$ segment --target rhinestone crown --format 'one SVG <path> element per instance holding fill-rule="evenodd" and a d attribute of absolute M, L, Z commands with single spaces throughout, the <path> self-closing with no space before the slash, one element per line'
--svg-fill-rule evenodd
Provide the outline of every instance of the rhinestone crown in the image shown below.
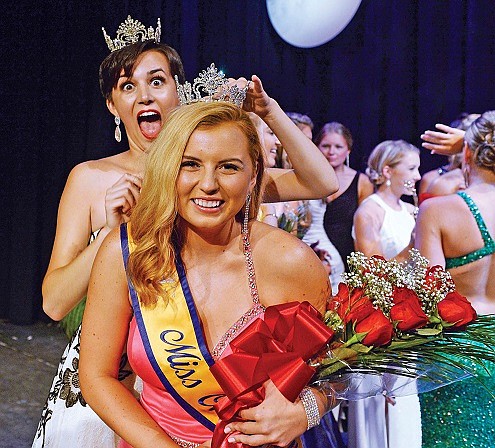
<path fill-rule="evenodd" d="M 137 20 L 132 19 L 130 15 L 129 15 L 126 20 L 119 25 L 116 38 L 112 40 L 108 35 L 103 27 L 102 28 L 103 34 L 108 47 L 111 52 L 118 50 L 126 46 L 140 41 L 153 40 L 158 43 L 160 41 L 161 29 L 161 25 L 160 18 L 157 19 L 157 25 L 156 30 L 150 26 L 147 30 L 142 23 Z"/>
<path fill-rule="evenodd" d="M 179 100 L 181 105 L 189 104 L 201 101 L 205 102 L 220 101 L 227 101 L 241 107 L 246 96 L 249 85 L 249 81 L 244 88 L 240 88 L 236 85 L 230 85 L 223 72 L 217 70 L 213 62 L 207 69 L 202 71 L 194 80 L 193 84 L 187 81 L 183 84 L 180 84 L 177 75 L 175 78 Z M 204 97 L 201 93 L 206 94 Z"/>

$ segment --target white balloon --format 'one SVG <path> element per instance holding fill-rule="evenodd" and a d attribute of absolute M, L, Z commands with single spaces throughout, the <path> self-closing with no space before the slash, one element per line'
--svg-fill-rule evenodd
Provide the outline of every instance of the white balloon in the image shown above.
<path fill-rule="evenodd" d="M 328 42 L 342 31 L 354 16 L 362 0 L 266 0 L 269 17 L 273 26 L 282 39 L 293 46 L 304 48 L 312 48 Z"/>

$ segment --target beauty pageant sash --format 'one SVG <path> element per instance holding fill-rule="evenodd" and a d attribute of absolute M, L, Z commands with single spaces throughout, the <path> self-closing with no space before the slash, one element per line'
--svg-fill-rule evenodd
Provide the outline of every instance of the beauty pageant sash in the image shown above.
<path fill-rule="evenodd" d="M 209 430 L 213 431 L 218 420 L 213 406 L 224 395 L 217 381 L 210 372 L 210 367 L 215 363 L 207 348 L 200 320 L 196 310 L 181 261 L 177 259 L 176 264 L 178 277 L 166 281 L 167 305 L 164 300 L 158 300 L 156 306 L 142 306 L 130 280 L 128 282 L 134 314 L 147 356 L 156 374 L 166 389 L 183 409 Z M 129 254 L 134 248 L 127 226 L 124 223 L 121 227 L 121 243 L 126 269 Z"/>

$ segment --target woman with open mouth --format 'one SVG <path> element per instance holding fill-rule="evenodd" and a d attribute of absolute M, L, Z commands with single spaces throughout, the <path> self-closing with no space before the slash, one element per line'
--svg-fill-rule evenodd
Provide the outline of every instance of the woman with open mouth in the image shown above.
<path fill-rule="evenodd" d="M 111 52 L 100 65 L 100 88 L 115 122 L 115 138 L 120 142 L 123 123 L 129 145 L 128 149 L 114 156 L 79 164 L 70 173 L 60 201 L 55 239 L 49 265 L 43 283 L 43 309 L 53 320 L 61 320 L 73 310 L 75 316 L 66 332 L 73 338 L 64 353 L 38 426 L 33 446 L 68 447 L 115 447 L 115 435 L 87 405 L 80 391 L 78 375 L 80 324 L 91 270 L 96 254 L 104 239 L 112 229 L 129 220 L 132 211 L 139 197 L 147 152 L 159 134 L 168 115 L 179 103 L 174 76 L 184 82 L 184 73 L 181 59 L 174 49 L 159 42 L 160 27 L 147 29 L 139 22 L 128 17 L 117 33 L 131 28 L 142 31 L 142 41 L 131 41 L 123 35 L 112 41 L 105 33 L 106 40 Z M 285 115 L 276 102 L 265 93 L 259 79 L 254 76 L 245 105 L 248 111 L 253 109 L 253 101 L 267 103 L 263 110 L 269 112 L 261 116 L 281 140 L 293 163 L 294 170 L 269 169 L 267 173 L 264 201 L 277 201 L 316 198 L 328 195 L 337 189 L 335 175 L 325 167 L 324 159 L 319 152 Z M 121 379 L 131 378 L 124 354 L 120 375 Z M 242 88 L 247 80 L 240 80 Z"/>

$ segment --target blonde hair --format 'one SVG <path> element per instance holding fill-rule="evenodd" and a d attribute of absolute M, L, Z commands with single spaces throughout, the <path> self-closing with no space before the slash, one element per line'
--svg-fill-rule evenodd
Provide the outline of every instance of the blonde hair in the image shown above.
<path fill-rule="evenodd" d="M 473 160 L 476 166 L 495 172 L 495 111 L 488 111 L 484 113 L 473 122 L 466 131 L 464 139 L 469 149 L 473 154 Z"/>
<path fill-rule="evenodd" d="M 205 103 L 201 102 L 176 108 L 170 115 L 158 137 L 151 145 L 139 201 L 132 214 L 130 232 L 136 247 L 130 255 L 128 265 L 128 274 L 139 296 L 141 302 L 145 305 L 154 305 L 160 296 L 167 302 L 164 280 L 172 278 L 175 271 L 175 245 L 181 241 L 177 220 L 178 201 L 176 184 L 184 152 L 192 133 L 199 128 L 210 128 L 229 123 L 233 124 L 242 131 L 248 141 L 249 153 L 253 168 L 256 173 L 256 184 L 251 195 L 250 220 L 257 216 L 262 194 L 262 183 L 264 170 L 263 153 L 255 127 L 246 113 L 236 106 L 225 102 Z M 236 216 L 236 220 L 241 221 L 244 217 L 244 208 Z"/>
<path fill-rule="evenodd" d="M 373 184 L 378 186 L 384 183 L 386 179 L 383 175 L 383 169 L 387 166 L 393 168 L 401 162 L 407 152 L 412 151 L 419 154 L 419 149 L 413 145 L 403 140 L 387 140 L 377 145 L 370 154 L 367 165 L 366 173 Z"/>

